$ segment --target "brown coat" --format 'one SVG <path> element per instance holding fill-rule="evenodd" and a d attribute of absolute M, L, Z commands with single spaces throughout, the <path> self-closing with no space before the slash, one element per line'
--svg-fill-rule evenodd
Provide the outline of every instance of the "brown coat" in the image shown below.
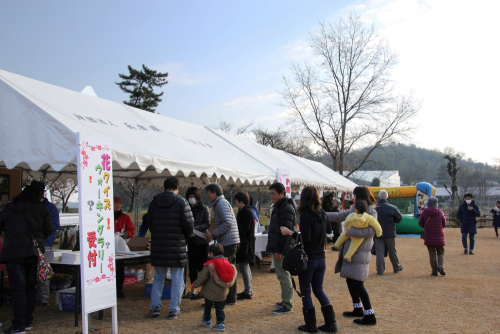
<path fill-rule="evenodd" d="M 233 278 L 230 282 L 224 282 L 219 276 L 215 268 L 214 264 L 209 264 L 208 266 L 204 266 L 203 270 L 199 274 L 197 279 L 194 283 L 195 288 L 202 286 L 204 286 L 203 290 L 203 294 L 205 298 L 211 301 L 216 302 L 220 302 L 225 300 L 229 292 L 229 288 L 235 284 L 237 276 L 237 271 L 235 266 L 231 264 L 235 274 Z"/>

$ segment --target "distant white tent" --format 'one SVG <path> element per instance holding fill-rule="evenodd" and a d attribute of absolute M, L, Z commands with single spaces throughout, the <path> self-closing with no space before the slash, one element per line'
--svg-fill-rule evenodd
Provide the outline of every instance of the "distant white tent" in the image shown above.
<path fill-rule="evenodd" d="M 45 174 L 48 178 L 63 177 L 76 177 L 76 132 L 83 132 L 108 136 L 112 138 L 114 180 L 134 179 L 137 183 L 162 184 L 166 176 L 176 175 L 184 185 L 201 185 L 216 180 L 223 185 L 231 185 L 253 187 L 266 186 L 275 181 L 276 167 L 291 169 L 292 182 L 296 189 L 301 185 L 315 185 L 323 188 L 351 191 L 355 184 L 319 163 L 296 157 L 287 153 L 238 138 L 218 133 L 211 129 L 177 120 L 85 94 L 69 90 L 0 70 L 0 165 L 8 168 L 21 167 L 25 172 L 37 177 Z"/>
<path fill-rule="evenodd" d="M 86 86 L 82 91 L 81 93 L 89 95 L 94 97 L 98 97 L 97 95 L 91 86 Z"/>

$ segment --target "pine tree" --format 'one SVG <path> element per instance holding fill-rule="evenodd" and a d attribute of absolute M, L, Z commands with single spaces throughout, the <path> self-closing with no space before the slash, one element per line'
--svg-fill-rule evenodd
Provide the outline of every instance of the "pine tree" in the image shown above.
<path fill-rule="evenodd" d="M 136 70 L 129 65 L 128 68 L 130 75 L 118 74 L 124 81 L 115 83 L 125 92 L 129 94 L 130 100 L 123 102 L 127 105 L 154 113 L 155 109 L 162 100 L 160 97 L 165 93 L 163 92 L 156 94 L 154 91 L 154 87 L 161 87 L 169 82 L 164 79 L 168 76 L 167 72 L 163 73 L 150 69 L 143 64 L 142 66 L 142 70 Z"/>
<path fill-rule="evenodd" d="M 380 179 L 376 177 L 374 178 L 373 179 L 370 185 L 372 187 L 380 187 Z"/>

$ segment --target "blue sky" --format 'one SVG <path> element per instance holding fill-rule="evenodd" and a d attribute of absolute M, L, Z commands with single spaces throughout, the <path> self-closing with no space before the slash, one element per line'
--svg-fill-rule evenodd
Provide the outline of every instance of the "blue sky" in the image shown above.
<path fill-rule="evenodd" d="M 169 83 L 163 88 L 165 95 L 157 111 L 164 115 L 202 125 L 215 126 L 223 119 L 237 125 L 249 122 L 274 128 L 285 122 L 286 110 L 279 106 L 282 74 L 287 75 L 290 61 L 309 61 L 312 57 L 307 41 L 308 31 L 315 32 L 319 22 L 334 22 L 354 9 L 366 22 L 373 22 L 399 56 L 400 62 L 393 74 L 399 92 L 407 93 L 411 90 L 423 102 L 413 140 L 419 146 L 442 149 L 448 145 L 477 160 L 487 161 L 499 155 L 490 146 L 497 141 L 497 132 L 491 123 L 498 115 L 499 109 L 497 99 L 500 51 L 498 42 L 500 6 L 493 1 L 409 0 L 310 1 L 273 0 L 257 1 L 15 1 L 0 1 L 0 69 L 78 91 L 88 85 L 92 86 L 99 97 L 120 102 L 128 97 L 113 83 L 119 80 L 118 73 L 127 73 L 127 65 L 139 67 L 143 64 L 155 69 L 169 72 Z"/>

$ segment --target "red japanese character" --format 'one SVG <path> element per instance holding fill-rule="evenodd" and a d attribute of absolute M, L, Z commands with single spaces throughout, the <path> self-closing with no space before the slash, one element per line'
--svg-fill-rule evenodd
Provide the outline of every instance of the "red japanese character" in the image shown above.
<path fill-rule="evenodd" d="M 291 191 L 290 186 L 287 186 L 286 189 L 286 193 L 290 193 Z"/>
<path fill-rule="evenodd" d="M 286 185 L 290 185 L 290 179 L 287 178 L 286 181 Z"/>
<path fill-rule="evenodd" d="M 98 246 L 95 243 L 96 239 L 97 241 L 96 232 L 94 231 L 92 232 L 87 232 L 88 236 L 87 240 L 89 244 L 89 248 L 93 248 L 92 247 L 96 248 Z"/>
<path fill-rule="evenodd" d="M 89 264 L 89 268 L 93 266 L 94 267 L 96 267 L 97 257 L 97 253 L 95 249 L 93 252 L 89 250 L 88 258 Z"/>

